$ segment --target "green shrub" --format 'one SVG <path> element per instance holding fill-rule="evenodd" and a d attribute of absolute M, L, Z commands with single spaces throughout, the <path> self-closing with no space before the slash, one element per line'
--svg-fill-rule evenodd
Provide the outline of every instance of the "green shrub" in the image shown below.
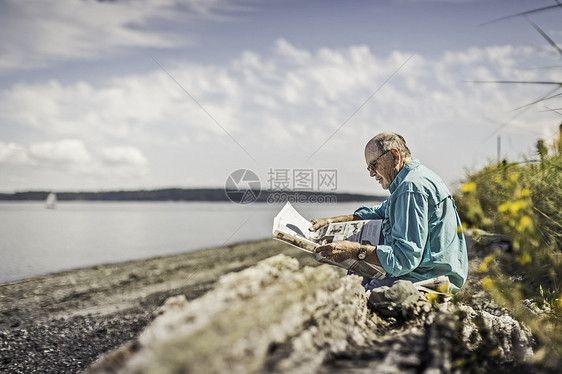
<path fill-rule="evenodd" d="M 562 364 L 562 214 L 560 204 L 562 193 L 562 158 L 558 150 L 551 156 L 544 150 L 544 141 L 539 149 L 540 160 L 534 162 L 516 163 L 499 163 L 488 165 L 481 170 L 469 175 L 455 197 L 464 228 L 476 228 L 509 236 L 512 246 L 512 251 L 498 251 L 489 254 L 481 261 L 478 271 L 483 276 L 481 285 L 498 303 L 511 310 L 514 316 L 530 327 L 543 346 L 537 356 L 546 366 L 551 367 Z M 544 310 L 539 318 L 523 305 L 522 299 L 531 299 Z"/>

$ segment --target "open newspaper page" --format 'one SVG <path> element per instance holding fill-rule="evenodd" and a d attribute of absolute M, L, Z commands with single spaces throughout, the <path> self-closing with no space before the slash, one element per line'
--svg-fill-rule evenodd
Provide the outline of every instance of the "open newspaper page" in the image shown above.
<path fill-rule="evenodd" d="M 313 251 L 319 246 L 330 243 L 334 241 L 346 240 L 358 242 L 364 244 L 376 245 L 380 243 L 381 225 L 381 220 L 369 220 L 353 221 L 338 223 L 332 223 L 321 228 L 314 232 L 308 231 L 312 224 L 298 213 L 290 203 L 287 203 L 274 219 L 273 232 L 273 238 L 283 241 L 309 253 L 319 262 L 333 265 L 341 267 L 358 274 L 371 278 L 382 279 L 386 273 L 382 267 L 359 260 L 355 259 L 350 259 L 340 262 L 332 261 Z"/>

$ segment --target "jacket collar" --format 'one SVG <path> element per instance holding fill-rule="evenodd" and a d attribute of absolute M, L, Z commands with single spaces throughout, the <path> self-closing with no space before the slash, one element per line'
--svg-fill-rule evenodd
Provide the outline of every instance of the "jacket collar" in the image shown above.
<path fill-rule="evenodd" d="M 391 184 L 390 183 L 389 190 L 391 194 L 392 194 L 402 182 L 410 171 L 416 168 L 421 164 L 418 160 L 413 160 L 404 166 L 399 172 Z"/>

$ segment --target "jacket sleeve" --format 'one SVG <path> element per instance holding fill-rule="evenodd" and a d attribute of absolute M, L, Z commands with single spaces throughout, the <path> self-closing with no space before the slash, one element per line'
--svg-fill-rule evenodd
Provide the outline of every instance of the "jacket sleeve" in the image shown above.
<path fill-rule="evenodd" d="M 365 206 L 359 208 L 352 214 L 359 217 L 364 220 L 371 219 L 384 219 L 387 200 L 385 200 L 381 205 L 370 208 Z"/>
<path fill-rule="evenodd" d="M 421 262 L 428 237 L 428 200 L 427 196 L 420 192 L 405 191 L 396 197 L 396 201 L 392 206 L 393 211 L 389 212 L 389 216 L 393 218 L 391 224 L 390 237 L 385 237 L 385 243 L 388 245 L 378 245 L 376 252 L 378 257 L 383 267 L 390 275 L 395 277 L 404 275 L 415 269 Z"/>

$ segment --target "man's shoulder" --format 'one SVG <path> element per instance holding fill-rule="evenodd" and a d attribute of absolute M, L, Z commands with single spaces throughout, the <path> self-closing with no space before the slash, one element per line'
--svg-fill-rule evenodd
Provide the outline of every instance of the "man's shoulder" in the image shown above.
<path fill-rule="evenodd" d="M 411 168 L 400 185 L 398 186 L 397 191 L 404 192 L 411 192 L 420 193 L 429 196 L 433 196 L 440 200 L 450 195 L 450 193 L 442 178 L 435 172 L 418 162 L 415 167 Z"/>

